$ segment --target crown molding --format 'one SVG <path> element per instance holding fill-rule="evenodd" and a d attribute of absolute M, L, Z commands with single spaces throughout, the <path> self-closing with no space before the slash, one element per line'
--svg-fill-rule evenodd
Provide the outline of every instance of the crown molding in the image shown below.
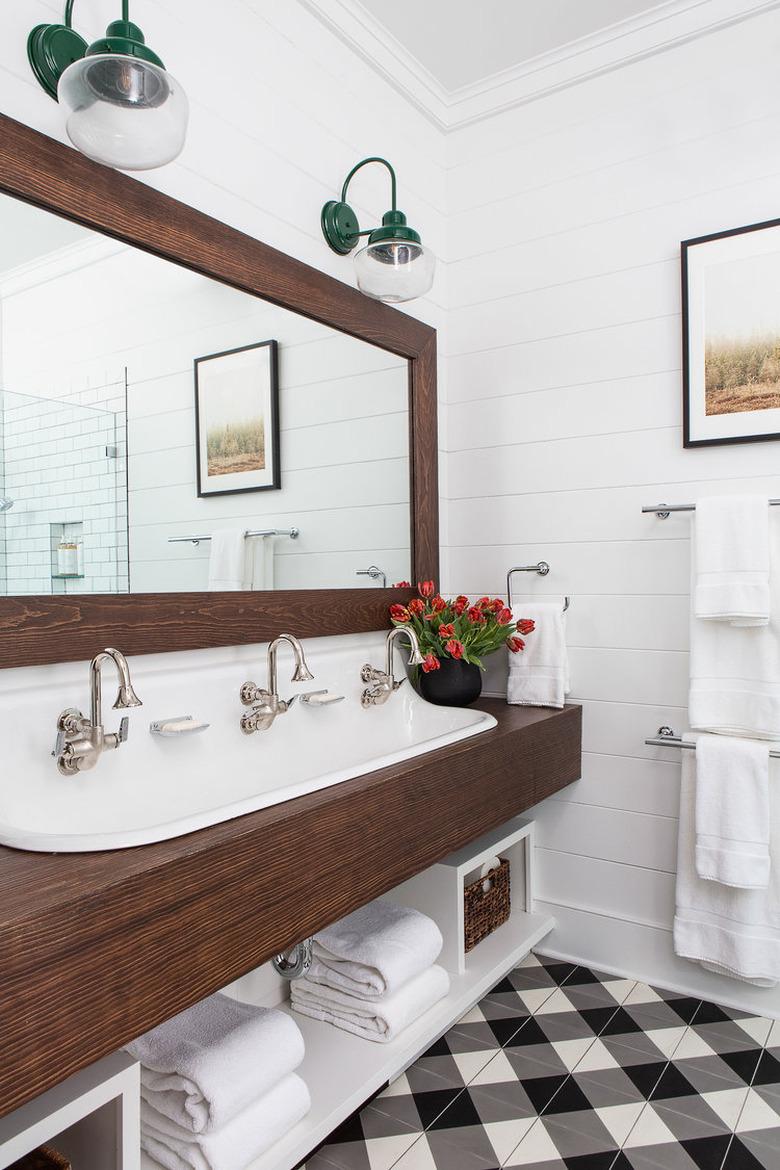
<path fill-rule="evenodd" d="M 454 130 L 569 87 L 780 7 L 780 0 L 666 0 L 643 14 L 614 24 L 472 84 L 449 91 L 357 0 L 301 0 L 302 4 L 420 110 L 430 120 L 444 131 Z"/>

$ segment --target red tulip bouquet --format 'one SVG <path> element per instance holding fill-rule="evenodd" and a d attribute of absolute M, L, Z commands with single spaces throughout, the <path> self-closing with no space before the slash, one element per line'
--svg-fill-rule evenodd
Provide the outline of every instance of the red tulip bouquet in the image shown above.
<path fill-rule="evenodd" d="M 395 604 L 390 607 L 390 618 L 395 626 L 411 627 L 416 635 L 424 661 L 421 669 L 426 674 L 440 669 L 441 658 L 458 660 L 485 669 L 483 659 L 505 644 L 512 653 L 521 652 L 525 646 L 524 636 L 534 632 L 534 622 L 525 618 L 513 623 L 512 612 L 501 599 L 480 598 L 473 606 L 464 595 L 448 601 L 436 593 L 433 580 L 418 583 L 419 597 L 413 598 L 407 605 Z"/>

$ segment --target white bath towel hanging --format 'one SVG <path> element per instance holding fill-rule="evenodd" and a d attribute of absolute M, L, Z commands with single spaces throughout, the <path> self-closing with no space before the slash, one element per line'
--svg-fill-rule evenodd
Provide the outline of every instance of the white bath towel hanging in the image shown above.
<path fill-rule="evenodd" d="M 694 858 L 695 842 L 696 762 L 695 752 L 683 750 L 678 847 L 674 944 L 677 955 L 703 964 L 707 969 L 765 987 L 774 986 L 780 979 L 780 864 L 771 865 L 768 888 L 762 890 L 733 888 L 717 882 L 703 880 L 697 875 Z M 774 759 L 770 766 L 770 850 L 774 852 L 780 842 L 780 772 Z"/>
<path fill-rule="evenodd" d="M 695 513 L 694 536 L 697 571 L 693 591 L 694 613 L 699 619 L 726 622 L 734 626 L 765 626 L 769 623 L 770 604 L 769 505 L 767 497 L 754 495 L 704 497 L 698 502 Z"/>
<path fill-rule="evenodd" d="M 141 1102 L 141 1148 L 168 1170 L 243 1170 L 289 1132 L 311 1109 L 311 1100 L 308 1088 L 299 1076 L 290 1074 L 219 1129 L 207 1134 L 193 1135 L 154 1110 L 145 1101 Z"/>
<path fill-rule="evenodd" d="M 126 1046 L 128 1053 L 141 1063 L 142 1095 L 156 1110 L 192 1134 L 202 1134 L 221 1127 L 278 1081 L 299 1066 L 304 1056 L 304 1043 L 299 1029 L 287 1013 L 240 1002 L 222 994 L 215 994 L 162 1024 Z"/>
<path fill-rule="evenodd" d="M 699 620 L 694 614 L 691 621 L 689 716 L 693 729 L 763 739 L 780 739 L 780 606 L 774 605 L 768 626 L 739 627 L 720 621 Z M 770 523 L 770 576 L 773 590 L 780 590 L 780 516 L 772 515 Z M 692 595 L 696 589 L 697 569 L 695 547 L 692 547 Z"/>
<path fill-rule="evenodd" d="M 765 741 L 714 735 L 700 735 L 696 742 L 695 858 L 697 875 L 701 878 L 740 888 L 767 889 L 770 871 L 769 832 L 769 744 Z"/>
<path fill-rule="evenodd" d="M 221 529 L 213 532 L 210 541 L 208 589 L 215 592 L 226 591 L 241 591 L 251 586 L 251 579 L 247 581 L 247 542 L 244 529 Z"/>
<path fill-rule="evenodd" d="M 450 980 L 446 970 L 435 964 L 402 985 L 399 989 L 380 998 L 370 1000 L 315 983 L 305 977 L 292 982 L 291 1007 L 300 1013 L 323 1021 L 366 1039 L 382 1043 L 391 1042 L 402 1031 L 424 1015 L 449 992 Z"/>
<path fill-rule="evenodd" d="M 566 619 L 562 602 L 551 602 L 538 602 L 515 607 L 515 612 L 536 622 L 534 631 L 525 638 L 525 649 L 518 653 L 509 653 L 509 671 L 507 693 L 507 702 L 512 705 L 563 708 L 570 685 L 568 652 L 566 642 Z"/>
<path fill-rule="evenodd" d="M 373 901 L 315 936 L 313 944 L 313 959 L 307 980 L 350 994 L 376 999 L 399 988 L 411 978 L 432 965 L 440 954 L 443 944 L 441 932 L 433 920 L 416 910 L 385 901 Z"/>

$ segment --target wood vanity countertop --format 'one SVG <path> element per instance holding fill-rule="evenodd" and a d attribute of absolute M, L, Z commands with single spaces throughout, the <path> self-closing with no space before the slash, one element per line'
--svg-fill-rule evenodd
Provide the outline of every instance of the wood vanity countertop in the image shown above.
<path fill-rule="evenodd" d="M 499 726 L 472 738 L 300 798 L 169 841 L 138 848 L 91 854 L 33 854 L 0 847 L 0 1116 L 269 959 L 275 954 L 365 903 L 577 779 L 581 769 L 581 709 L 573 704 L 560 711 L 507 706 L 503 701 L 483 699 L 476 706 L 495 715 Z"/>

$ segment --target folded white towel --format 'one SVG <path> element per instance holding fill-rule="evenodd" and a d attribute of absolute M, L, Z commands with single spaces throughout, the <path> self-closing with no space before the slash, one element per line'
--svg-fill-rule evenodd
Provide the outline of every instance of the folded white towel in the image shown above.
<path fill-rule="evenodd" d="M 760 739 L 780 739 L 780 615 L 775 605 L 768 626 L 743 628 L 732 626 L 725 622 L 699 620 L 692 613 L 691 628 L 689 715 L 692 728 Z M 780 588 L 780 518 L 774 515 L 770 524 L 770 574 L 774 589 Z M 695 550 L 692 550 L 692 593 L 695 589 L 697 568 Z"/>
<path fill-rule="evenodd" d="M 303 1062 L 305 1044 L 295 1022 L 284 1012 L 243 1003 L 217 993 L 167 1021 L 126 1046 L 130 1055 L 141 1063 L 142 1095 L 152 1107 L 191 1134 L 202 1134 L 221 1127 Z"/>
<path fill-rule="evenodd" d="M 225 1125 L 209 1134 L 193 1135 L 154 1110 L 145 1101 L 141 1101 L 141 1148 L 168 1170 L 243 1170 L 281 1138 L 309 1112 L 311 1101 L 307 1086 L 296 1074 L 289 1074 L 267 1093 L 253 1102 Z"/>
<path fill-rule="evenodd" d="M 415 909 L 404 907 L 385 901 L 374 901 L 317 934 L 314 939 L 312 964 L 308 973 L 308 981 L 368 999 L 376 999 L 398 989 L 411 978 L 432 965 L 440 954 L 443 944 L 441 932 L 435 922 Z"/>
<path fill-rule="evenodd" d="M 713 735 L 700 735 L 696 742 L 695 862 L 699 878 L 741 888 L 767 889 L 770 870 L 769 835 L 769 747 L 767 742 Z"/>
<path fill-rule="evenodd" d="M 562 708 L 570 688 L 569 665 L 566 641 L 566 621 L 561 602 L 526 604 L 522 605 L 522 616 L 534 620 L 536 629 L 525 640 L 525 649 L 518 653 L 509 653 L 509 670 L 507 700 L 508 704 Z"/>
<path fill-rule="evenodd" d="M 245 529 L 220 529 L 211 533 L 208 586 L 209 591 L 242 591 L 252 586 L 247 580 L 247 540 L 245 536 Z"/>
<path fill-rule="evenodd" d="M 448 994 L 450 986 L 449 974 L 442 968 L 435 964 L 411 979 L 397 990 L 378 999 L 369 1000 L 335 990 L 313 982 L 306 977 L 293 981 L 291 993 L 291 1007 L 300 1013 L 332 1024 L 344 1030 L 373 1041 L 385 1043 L 392 1041 L 404 1029 L 421 1017 L 436 1003 Z"/>
<path fill-rule="evenodd" d="M 694 588 L 694 613 L 699 619 L 723 621 L 735 626 L 767 626 L 770 614 L 769 547 L 769 506 L 767 497 L 753 495 L 706 497 L 698 502 L 695 513 L 694 530 L 697 575 Z"/>
<path fill-rule="evenodd" d="M 774 986 L 780 979 L 780 864 L 772 864 L 768 888 L 764 890 L 739 889 L 698 878 L 694 862 L 696 763 L 694 751 L 683 751 L 674 930 L 675 951 L 680 956 L 703 964 L 707 969 L 765 987 Z M 780 777 L 772 760 L 772 781 L 770 785 L 770 837 L 772 853 L 780 842 Z"/>

